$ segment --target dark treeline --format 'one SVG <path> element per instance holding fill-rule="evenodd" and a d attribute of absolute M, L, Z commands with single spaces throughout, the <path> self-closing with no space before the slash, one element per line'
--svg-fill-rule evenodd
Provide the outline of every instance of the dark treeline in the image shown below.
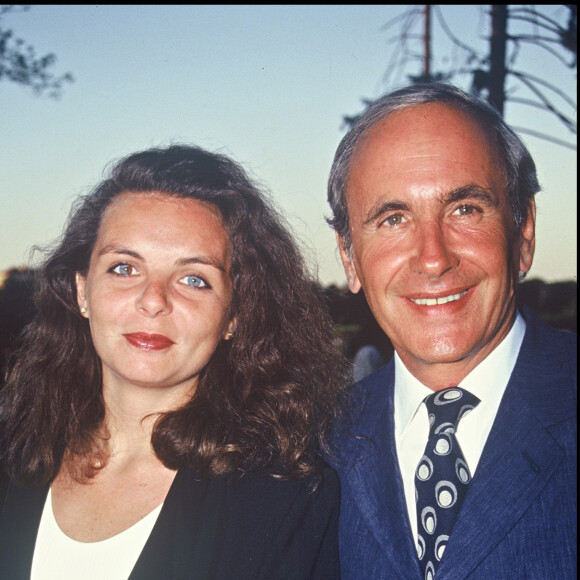
<path fill-rule="evenodd" d="M 0 285 L 0 385 L 3 381 L 6 360 L 10 351 L 17 343 L 18 338 L 24 328 L 33 318 L 35 311 L 33 300 L 34 278 L 34 270 L 14 268 L 5 273 L 4 283 Z"/>
<path fill-rule="evenodd" d="M 370 344 L 376 346 L 382 354 L 385 360 L 389 360 L 393 353 L 392 345 L 379 327 L 371 313 L 363 293 L 353 294 L 347 289 L 331 285 L 323 289 L 331 317 L 341 338 L 346 356 L 351 360 L 360 347 Z M 3 283 L 0 289 L 0 383 L 2 382 L 8 354 L 18 342 L 18 338 L 26 324 L 32 320 L 35 310 L 32 297 L 34 284 L 34 269 L 14 269 L 7 271 Z M 539 316 L 554 327 L 577 332 L 577 283 L 573 281 L 548 283 L 535 279 L 520 283 L 518 302 L 520 306 L 527 306 Z"/>

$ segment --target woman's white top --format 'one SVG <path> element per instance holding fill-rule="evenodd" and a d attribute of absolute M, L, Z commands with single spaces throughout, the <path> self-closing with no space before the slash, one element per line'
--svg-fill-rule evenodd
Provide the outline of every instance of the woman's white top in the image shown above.
<path fill-rule="evenodd" d="M 55 519 L 52 506 L 51 493 L 49 489 L 40 524 L 36 541 L 32 565 L 31 580 L 127 580 L 153 528 L 163 504 L 157 507 L 142 519 L 124 531 L 105 540 L 94 542 L 80 542 L 72 539 L 61 530 Z"/>

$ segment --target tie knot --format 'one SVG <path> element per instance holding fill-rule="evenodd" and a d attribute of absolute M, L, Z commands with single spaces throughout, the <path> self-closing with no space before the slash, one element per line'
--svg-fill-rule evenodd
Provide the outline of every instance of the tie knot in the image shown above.
<path fill-rule="evenodd" d="M 452 387 L 435 392 L 425 399 L 425 404 L 427 408 L 429 416 L 430 434 L 439 433 L 442 431 L 456 431 L 457 425 L 462 418 L 479 404 L 480 400 L 470 392 L 458 387 Z"/>

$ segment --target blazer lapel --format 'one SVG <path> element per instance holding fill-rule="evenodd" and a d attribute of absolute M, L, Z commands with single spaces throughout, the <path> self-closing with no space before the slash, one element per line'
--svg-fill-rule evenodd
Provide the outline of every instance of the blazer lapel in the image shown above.
<path fill-rule="evenodd" d="M 387 558 L 392 569 L 401 579 L 420 578 L 421 573 L 412 537 L 397 456 L 394 432 L 394 366 L 392 362 L 373 375 L 370 381 L 364 385 L 365 392 L 370 394 L 365 400 L 363 411 L 359 422 L 361 428 L 356 436 L 357 440 L 351 452 L 355 459 L 348 472 L 348 483 L 353 489 L 352 495 L 371 532 Z M 372 428 L 368 431 L 364 431 L 367 426 Z"/>
<path fill-rule="evenodd" d="M 216 556 L 223 547 L 220 543 L 220 522 L 223 512 L 226 483 L 226 478 L 201 479 L 190 467 L 184 466 L 178 470 L 155 525 L 130 575 L 130 580 L 181 580 L 185 578 L 215 578 Z"/>
<path fill-rule="evenodd" d="M 566 389 L 571 377 L 565 376 L 555 358 L 536 355 L 534 344 L 536 337 L 527 335 L 485 447 L 478 467 L 453 532 L 437 575 L 439 580 L 459 580 L 466 577 L 506 535 L 538 495 L 563 459 L 565 453 L 549 432 L 549 425 L 573 416 L 576 403 Z"/>
<path fill-rule="evenodd" d="M 202 504 L 208 484 L 196 479 L 192 471 L 186 467 L 182 467 L 178 471 L 167 495 L 160 513 L 149 537 L 128 579 L 142 580 L 175 579 L 195 577 L 194 568 L 191 563 L 193 556 L 191 547 L 195 545 L 195 539 L 199 533 L 199 523 L 195 515 L 203 512 Z"/>

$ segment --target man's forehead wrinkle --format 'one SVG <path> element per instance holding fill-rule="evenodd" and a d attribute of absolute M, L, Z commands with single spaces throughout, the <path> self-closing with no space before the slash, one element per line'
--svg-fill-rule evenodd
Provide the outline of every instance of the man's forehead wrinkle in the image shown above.
<path fill-rule="evenodd" d="M 347 187 L 354 182 L 364 181 L 364 176 L 374 169 L 383 168 L 390 169 L 389 174 L 393 176 L 412 174 L 428 174 L 432 172 L 431 164 L 442 163 L 451 167 L 455 165 L 463 166 L 464 162 L 459 159 L 450 158 L 448 154 L 440 151 L 438 140 L 433 139 L 421 150 L 405 150 L 402 154 L 396 148 L 395 144 L 390 145 L 387 151 L 381 151 L 377 148 L 370 148 L 367 152 L 361 151 L 352 160 L 347 177 Z M 368 155 L 359 155 L 366 152 Z M 478 166 L 478 161 L 473 163 Z M 461 147 L 457 147 L 458 152 Z"/>

